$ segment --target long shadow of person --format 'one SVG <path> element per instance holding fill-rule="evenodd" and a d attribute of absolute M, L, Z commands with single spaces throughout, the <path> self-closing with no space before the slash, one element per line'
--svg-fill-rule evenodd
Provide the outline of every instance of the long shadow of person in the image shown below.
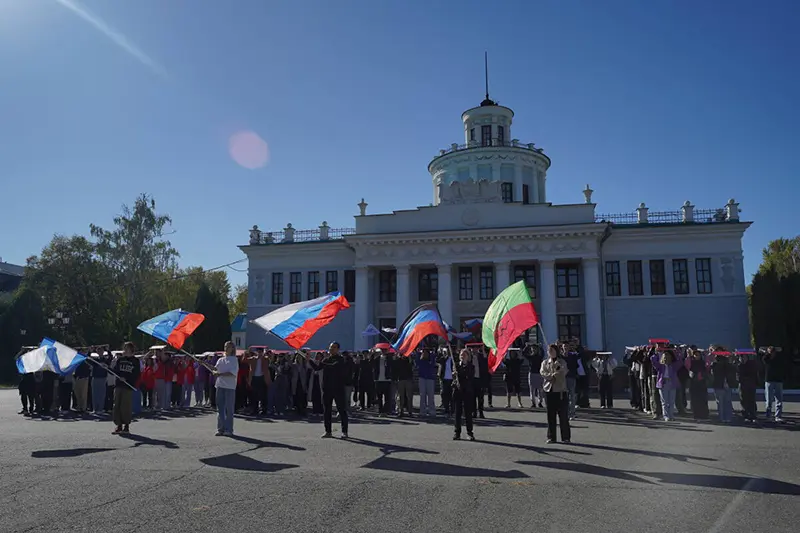
<path fill-rule="evenodd" d="M 76 448 L 72 449 L 50 450 L 44 450 L 34 451 L 31 453 L 31 457 L 36 458 L 56 458 L 79 457 L 85 455 L 115 450 L 115 448 Z"/>
<path fill-rule="evenodd" d="M 134 441 L 133 447 L 137 447 L 145 445 L 150 446 L 160 446 L 169 449 L 179 449 L 179 446 L 175 442 L 147 437 L 139 434 L 124 433 L 119 435 L 123 439 Z"/>
<path fill-rule="evenodd" d="M 207 458 L 200 459 L 201 463 L 213 467 L 248 471 L 266 473 L 272 473 L 284 470 L 298 467 L 300 465 L 281 463 L 274 463 L 264 462 L 254 458 L 245 456 L 243 454 L 266 448 L 286 449 L 292 451 L 305 451 L 307 448 L 281 443 L 261 440 L 250 437 L 239 435 L 232 435 L 231 439 L 251 445 L 252 448 L 240 452 Z"/>
<path fill-rule="evenodd" d="M 385 456 L 395 453 L 416 453 L 432 455 L 436 455 L 440 452 L 427 450 L 419 448 L 410 447 L 389 443 L 383 443 L 357 438 L 351 438 L 347 441 L 357 444 L 376 448 Z"/>

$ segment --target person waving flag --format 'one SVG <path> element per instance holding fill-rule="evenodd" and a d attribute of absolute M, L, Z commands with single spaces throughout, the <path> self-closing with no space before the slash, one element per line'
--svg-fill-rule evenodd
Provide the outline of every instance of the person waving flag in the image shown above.
<path fill-rule="evenodd" d="M 442 320 L 436 304 L 428 303 L 420 306 L 413 311 L 404 321 L 398 329 L 399 335 L 397 339 L 391 346 L 403 356 L 409 356 L 417 347 L 424 338 L 430 335 L 436 335 L 446 340 L 448 339 L 447 330 Z"/>
<path fill-rule="evenodd" d="M 490 349 L 489 360 L 489 370 L 493 373 L 503 360 L 508 350 L 516 339 L 524 332 L 538 324 L 539 320 L 527 286 L 524 279 L 511 285 L 501 292 L 492 303 L 487 311 L 482 323 L 482 335 L 483 343 Z"/>

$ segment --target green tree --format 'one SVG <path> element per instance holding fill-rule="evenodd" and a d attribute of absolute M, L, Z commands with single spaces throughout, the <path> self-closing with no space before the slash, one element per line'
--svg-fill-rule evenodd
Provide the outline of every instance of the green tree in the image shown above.
<path fill-rule="evenodd" d="M 208 284 L 204 282 L 198 287 L 194 311 L 205 315 L 205 320 L 196 330 L 192 340 L 192 349 L 197 352 L 221 350 L 225 342 L 231 339 L 231 332 L 227 299 L 213 292 Z"/>
<path fill-rule="evenodd" d="M 114 229 L 107 230 L 93 224 L 90 226 L 91 234 L 96 240 L 96 250 L 102 262 L 111 272 L 115 282 L 117 305 L 114 319 L 117 331 L 127 338 L 140 336 L 135 329 L 136 325 L 147 318 L 164 311 L 165 303 L 161 285 L 177 267 L 178 253 L 164 237 L 172 221 L 169 215 L 156 213 L 155 199 L 143 194 L 136 198 L 133 208 L 123 205 L 122 214 L 114 218 Z"/>
<path fill-rule="evenodd" d="M 12 381 L 16 373 L 14 357 L 23 345 L 37 345 L 48 332 L 41 296 L 29 288 L 22 287 L 15 292 L 12 302 L 0 317 L 0 382 L 5 383 Z"/>
<path fill-rule="evenodd" d="M 241 284 L 234 287 L 233 292 L 229 300 L 228 305 L 230 316 L 229 318 L 231 322 L 240 314 L 247 312 L 248 288 L 246 284 Z"/>
<path fill-rule="evenodd" d="M 759 269 L 760 272 L 774 271 L 781 278 L 800 272 L 800 236 L 789 239 L 785 238 L 780 238 L 769 242 L 762 252 L 762 262 Z"/>
<path fill-rule="evenodd" d="M 28 259 L 22 288 L 30 289 L 38 294 L 45 314 L 50 318 L 58 311 L 65 313 L 71 321 L 63 332 L 59 332 L 60 340 L 69 344 L 84 345 L 103 342 L 118 342 L 122 339 L 117 334 L 113 319 L 116 309 L 114 279 L 111 270 L 97 257 L 94 244 L 82 236 L 67 237 L 56 234 L 40 255 Z"/>

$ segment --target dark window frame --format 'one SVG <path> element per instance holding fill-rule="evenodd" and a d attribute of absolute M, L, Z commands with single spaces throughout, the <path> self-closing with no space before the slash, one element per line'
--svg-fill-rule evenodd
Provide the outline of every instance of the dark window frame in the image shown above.
<path fill-rule="evenodd" d="M 643 279 L 642 260 L 630 260 L 626 262 L 626 267 L 628 278 L 628 296 L 640 296 L 644 295 L 643 286 Z"/>
<path fill-rule="evenodd" d="M 333 292 L 338 291 L 338 271 L 334 270 L 332 271 L 328 270 L 330 271 L 326 271 L 326 294 Z"/>
<path fill-rule="evenodd" d="M 344 271 L 344 289 L 343 293 L 345 298 L 348 302 L 355 302 L 357 297 L 356 290 L 356 274 L 355 270 L 349 269 Z"/>
<path fill-rule="evenodd" d="M 504 146 L 505 144 L 505 130 L 504 126 L 498 124 L 497 129 L 497 136 L 498 142 L 500 146 Z"/>
<path fill-rule="evenodd" d="M 494 278 L 494 266 L 481 266 L 479 269 L 479 300 L 493 300 L 495 295 Z"/>
<path fill-rule="evenodd" d="M 513 266 L 514 274 L 514 283 L 524 280 L 531 296 L 531 298 L 536 298 L 537 291 L 536 276 L 536 266 L 529 264 L 519 264 Z"/>
<path fill-rule="evenodd" d="M 582 315 L 578 314 L 557 314 L 559 340 L 568 341 L 574 338 L 578 338 L 579 344 L 582 340 Z"/>
<path fill-rule="evenodd" d="M 473 267 L 459 267 L 458 273 L 459 279 L 459 300 L 474 300 L 474 288 Z"/>
<path fill-rule="evenodd" d="M 475 129 L 474 127 L 470 129 L 470 135 L 469 140 L 470 142 L 474 142 L 475 140 Z"/>
<path fill-rule="evenodd" d="M 486 146 L 491 146 L 491 142 L 492 138 L 491 130 L 492 126 L 490 125 L 481 125 L 481 145 L 485 147 Z"/>
<path fill-rule="evenodd" d="M 514 184 L 511 182 L 501 182 L 501 198 L 504 203 L 512 203 L 514 200 Z"/>
<path fill-rule="evenodd" d="M 612 297 L 617 296 L 621 296 L 621 282 L 620 261 L 606 261 L 605 266 L 606 295 Z"/>
<path fill-rule="evenodd" d="M 418 302 L 434 301 L 438 301 L 438 269 L 435 268 L 431 269 L 420 269 L 418 272 Z"/>
<path fill-rule="evenodd" d="M 696 278 L 697 294 L 713 294 L 712 274 L 711 267 L 711 258 L 697 258 L 695 261 L 695 270 Z"/>
<path fill-rule="evenodd" d="M 272 272 L 272 278 L 271 299 L 272 305 L 279 305 L 283 304 L 284 289 L 283 282 L 283 272 Z"/>
<path fill-rule="evenodd" d="M 290 272 L 289 303 L 295 303 L 301 301 L 302 297 L 302 272 Z"/>
<path fill-rule="evenodd" d="M 688 266 L 688 259 L 672 259 L 673 280 L 674 294 L 681 295 L 690 294 L 690 284 Z"/>
<path fill-rule="evenodd" d="M 666 295 L 667 291 L 665 264 L 663 258 L 658 260 L 649 260 L 650 286 L 650 291 L 651 295 Z"/>
<path fill-rule="evenodd" d="M 320 296 L 320 271 L 308 271 L 307 274 L 307 292 L 308 300 L 314 299 Z"/>
<path fill-rule="evenodd" d="M 397 271 L 392 269 L 393 270 L 383 270 L 379 271 L 379 302 L 396 302 L 397 290 Z"/>
<path fill-rule="evenodd" d="M 581 293 L 580 288 L 580 275 L 578 265 L 565 264 L 556 266 L 556 288 L 557 298 L 579 298 Z"/>
<path fill-rule="evenodd" d="M 521 199 L 523 204 L 529 204 L 530 202 L 529 186 L 527 184 L 523 184 L 522 187 L 522 199 Z"/>

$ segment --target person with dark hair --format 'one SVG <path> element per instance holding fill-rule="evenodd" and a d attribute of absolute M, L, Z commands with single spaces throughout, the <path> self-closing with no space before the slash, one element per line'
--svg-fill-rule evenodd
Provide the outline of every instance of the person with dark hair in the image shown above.
<path fill-rule="evenodd" d="M 727 424 L 732 422 L 733 413 L 732 398 L 732 389 L 736 388 L 735 377 L 736 370 L 730 363 L 727 355 L 716 354 L 710 368 L 711 372 L 713 387 L 717 404 L 718 415 L 720 422 Z"/>
<path fill-rule="evenodd" d="M 437 361 L 439 366 L 438 376 L 440 383 L 441 406 L 448 418 L 452 415 L 452 400 L 453 390 L 452 388 L 455 362 L 449 348 L 440 351 Z"/>
<path fill-rule="evenodd" d="M 528 345 L 523 352 L 523 357 L 528 361 L 528 378 L 529 392 L 531 403 L 531 409 L 540 408 L 544 408 L 545 396 L 543 389 L 543 381 L 540 372 L 541 363 L 543 359 L 542 354 L 542 349 L 540 345 L 536 344 L 532 345 Z"/>
<path fill-rule="evenodd" d="M 318 363 L 314 362 L 310 363 L 313 368 L 322 372 L 322 392 L 324 423 L 325 431 L 321 438 L 332 438 L 332 410 L 334 402 L 340 417 L 342 438 L 348 438 L 348 414 L 346 400 L 345 384 L 347 379 L 346 374 L 348 370 L 346 363 L 340 352 L 339 342 L 332 342 L 329 347 L 327 355 Z"/>
<path fill-rule="evenodd" d="M 215 378 L 216 402 L 218 411 L 216 436 L 233 436 L 233 426 L 237 388 L 237 381 L 239 373 L 239 362 L 233 342 L 227 341 L 224 346 L 224 356 L 218 359 L 215 364 L 213 374 Z"/>
<path fill-rule="evenodd" d="M 762 361 L 764 369 L 766 406 L 765 415 L 768 420 L 771 416 L 774 408 L 774 420 L 779 423 L 783 422 L 782 415 L 782 407 L 783 387 L 786 370 L 785 358 L 781 349 L 769 346 L 763 354 Z"/>
<path fill-rule="evenodd" d="M 556 422 L 558 418 L 562 442 L 569 444 L 571 440 L 571 429 L 569 423 L 569 408 L 568 389 L 566 379 L 568 371 L 567 362 L 560 357 L 559 348 L 556 344 L 551 344 L 548 349 L 548 358 L 543 361 L 540 368 L 540 374 L 544 381 L 543 387 L 546 393 L 547 425 L 547 443 L 553 443 L 556 439 Z"/>
<path fill-rule="evenodd" d="M 27 415 L 33 414 L 35 409 L 35 404 L 34 400 L 35 396 L 35 381 L 33 373 L 26 373 L 21 375 L 18 389 L 22 407 L 20 414 Z"/>
<path fill-rule="evenodd" d="M 685 365 L 689 373 L 689 387 L 692 415 L 695 420 L 705 420 L 709 418 L 707 383 L 708 368 L 703 356 L 703 352 L 695 347 L 691 347 L 688 352 L 688 357 L 686 358 Z"/>
<path fill-rule="evenodd" d="M 511 408 L 511 402 L 512 396 L 516 396 L 517 402 L 519 408 L 523 407 L 521 399 L 521 385 L 522 359 L 519 355 L 519 349 L 511 349 L 508 354 L 505 360 L 505 370 L 504 379 L 507 391 L 507 408 Z"/>
<path fill-rule="evenodd" d="M 132 419 L 132 389 L 140 376 L 140 364 L 134 355 L 135 347 L 131 341 L 123 343 L 123 354 L 114 361 L 111 369 L 117 376 L 115 383 L 113 407 L 113 419 L 115 426 L 114 434 L 129 433 L 129 425 Z"/>
<path fill-rule="evenodd" d="M 476 379 L 473 358 L 467 348 L 461 350 L 458 364 L 453 368 L 452 377 L 452 399 L 454 407 L 455 416 L 454 423 L 454 440 L 460 440 L 462 427 L 461 423 L 463 414 L 465 420 L 467 433 L 469 440 L 474 441 L 475 439 L 473 432 L 473 409 L 475 409 L 475 388 L 474 384 Z"/>
<path fill-rule="evenodd" d="M 745 421 L 750 422 L 755 422 L 757 417 L 757 412 L 756 393 L 759 380 L 758 367 L 754 356 L 745 356 L 739 363 L 737 370 L 738 374 L 740 401 L 742 408 L 742 415 Z"/>

